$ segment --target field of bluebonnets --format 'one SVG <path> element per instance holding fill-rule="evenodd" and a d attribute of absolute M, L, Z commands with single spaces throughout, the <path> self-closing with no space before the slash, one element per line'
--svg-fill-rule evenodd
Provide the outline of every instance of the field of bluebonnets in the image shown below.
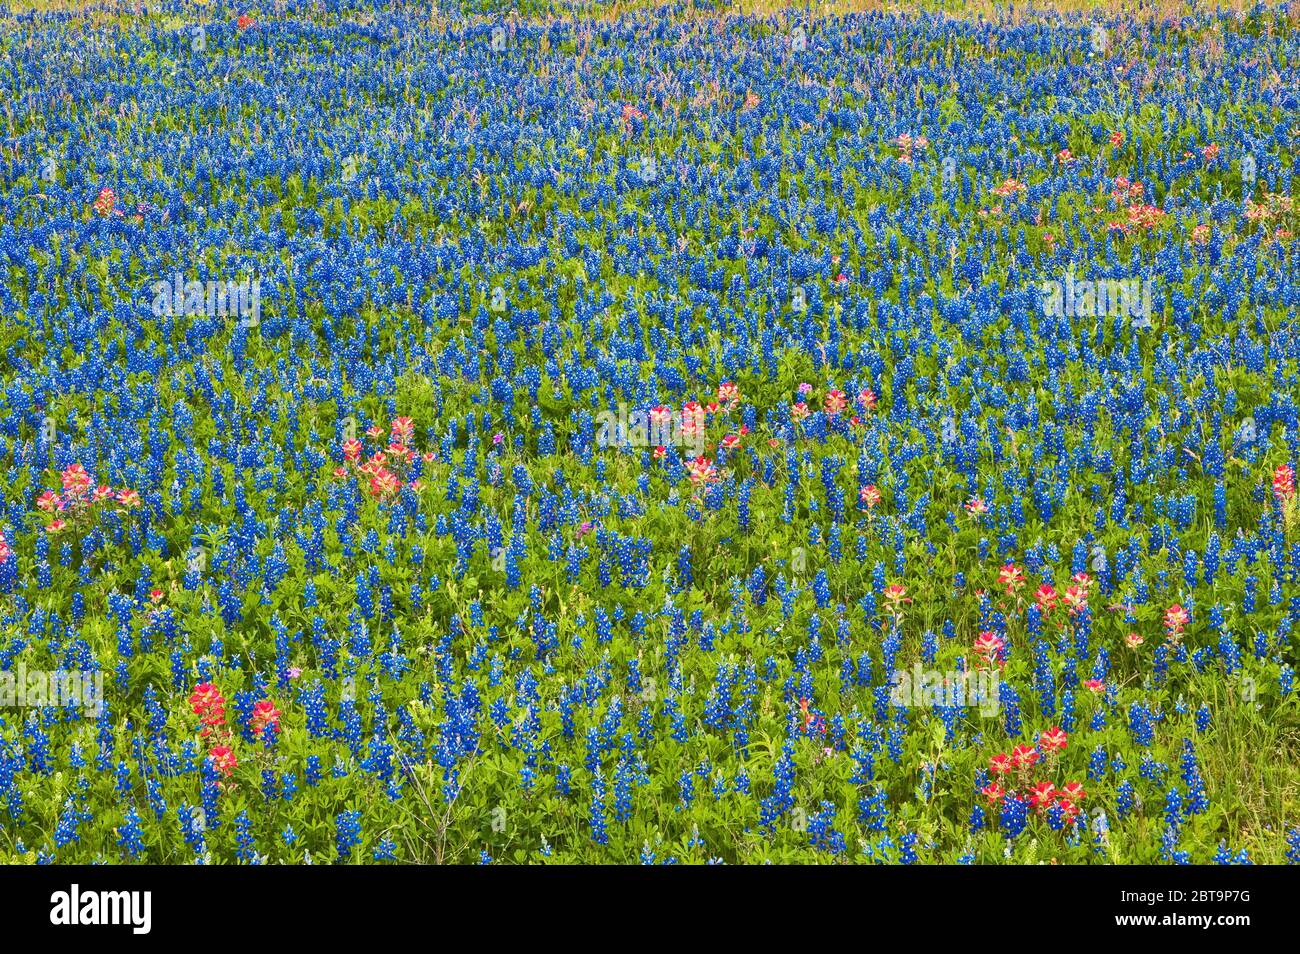
<path fill-rule="evenodd" d="M 732 11 L 703 4 L 426 9 L 333 2 L 242 7 L 166 2 L 7 12 L 3 20 L 0 380 L 0 857 L 11 862 L 496 862 L 1275 863 L 1300 860 L 1300 519 L 1293 475 L 1300 453 L 1296 140 L 1300 76 L 1297 8 L 1100 10 L 984 17 L 931 10 Z"/>

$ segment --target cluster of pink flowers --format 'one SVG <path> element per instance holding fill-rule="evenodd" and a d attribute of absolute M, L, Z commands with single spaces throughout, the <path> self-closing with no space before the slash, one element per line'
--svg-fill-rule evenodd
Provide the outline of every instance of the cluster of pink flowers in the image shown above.
<path fill-rule="evenodd" d="M 994 195 L 1004 198 L 1011 196 L 1020 191 L 1025 191 L 1027 187 L 1024 183 L 1013 177 L 1006 180 L 992 190 Z"/>
<path fill-rule="evenodd" d="M 1127 207 L 1127 218 L 1123 221 L 1112 221 L 1107 224 L 1109 229 L 1127 234 L 1137 231 L 1148 231 L 1158 226 L 1165 220 L 1167 213 L 1157 207 L 1140 202 Z"/>
<path fill-rule="evenodd" d="M 851 400 L 842 390 L 830 388 L 822 399 L 822 409 L 828 417 L 836 417 L 851 406 Z M 800 399 L 791 406 L 792 419 L 797 422 L 807 419 L 813 411 L 805 399 L 812 394 L 813 386 L 805 382 L 797 386 Z M 877 395 L 869 388 L 864 388 L 857 396 L 856 403 L 861 406 L 863 413 L 869 412 L 877 406 Z M 862 422 L 858 416 L 851 416 L 850 423 L 856 426 Z"/>
<path fill-rule="evenodd" d="M 1038 746 L 1020 744 L 1009 753 L 1000 753 L 990 758 L 990 772 L 1006 781 L 1013 773 L 1016 777 L 1013 789 L 1006 790 L 996 781 L 991 782 L 980 791 L 991 803 L 996 804 L 1009 795 L 1017 798 L 1015 788 L 1025 789 L 1027 800 L 1042 813 L 1055 804 L 1059 804 L 1067 823 L 1072 823 L 1080 812 L 1079 804 L 1087 795 L 1082 783 L 1074 781 L 1067 782 L 1059 788 L 1053 783 L 1045 780 L 1029 786 L 1029 773 L 1039 762 L 1042 755 L 1047 754 L 1049 767 L 1055 754 L 1068 746 L 1068 734 L 1058 727 L 1054 726 L 1040 734 Z"/>
<path fill-rule="evenodd" d="M 734 408 L 741 402 L 741 393 L 735 382 L 725 381 L 717 387 L 716 400 L 703 404 L 697 401 L 686 402 L 681 410 L 680 429 L 683 441 L 703 444 L 709 417 Z M 714 461 L 701 455 L 686 461 L 685 466 L 689 478 L 694 485 L 716 482 L 721 476 Z M 658 405 L 648 411 L 653 434 L 661 434 L 671 427 L 673 412 L 668 406 Z M 742 446 L 742 437 L 749 433 L 748 426 L 742 425 L 738 432 L 728 433 L 719 440 L 718 449 L 734 452 Z M 663 460 L 669 454 L 666 445 L 654 446 L 652 453 L 655 460 Z"/>
<path fill-rule="evenodd" d="M 1125 177 L 1120 177 L 1115 180 L 1115 185 L 1110 194 L 1112 200 L 1119 202 L 1138 202 L 1145 196 L 1145 186 L 1140 182 L 1131 181 Z"/>
<path fill-rule="evenodd" d="M 193 714 L 199 717 L 201 728 L 200 737 L 218 742 L 209 748 L 208 755 L 216 769 L 225 777 L 229 777 L 238 765 L 238 760 L 230 744 L 232 734 L 226 723 L 225 697 L 217 686 L 209 681 L 196 686 L 188 700 Z M 263 698 L 254 705 L 248 724 L 255 736 L 264 738 L 268 732 L 273 734 L 280 731 L 281 712 L 272 701 Z"/>
<path fill-rule="evenodd" d="M 125 213 L 117 203 L 117 197 L 113 189 L 104 186 L 100 191 L 92 204 L 94 212 L 103 217 L 113 216 L 118 217 L 124 217 Z M 138 224 L 143 222 L 142 210 L 144 206 L 137 204 L 136 210 L 130 217 L 130 221 Z"/>
<path fill-rule="evenodd" d="M 1294 199 L 1284 195 L 1268 192 L 1263 195 L 1263 202 L 1257 203 L 1247 197 L 1245 215 L 1248 220 L 1255 221 L 1265 221 L 1287 215 L 1294 209 Z"/>
<path fill-rule="evenodd" d="M 342 478 L 353 472 L 367 481 L 368 492 L 374 498 L 387 498 L 396 495 L 406 483 L 405 477 L 417 453 L 413 447 L 414 425 L 410 417 L 396 417 L 390 423 L 387 446 L 376 450 L 371 456 L 362 461 L 365 446 L 360 440 L 353 438 L 344 441 L 342 446 L 346 464 L 335 469 L 335 477 Z M 378 443 L 385 435 L 384 428 L 376 426 L 369 429 L 365 436 Z M 424 462 L 432 461 L 435 455 L 430 452 L 422 455 Z M 419 480 L 408 482 L 412 489 L 418 490 L 421 485 Z"/>
<path fill-rule="evenodd" d="M 913 157 L 913 152 L 918 149 L 923 150 L 929 147 L 928 139 L 923 136 L 914 137 L 904 132 L 896 138 L 895 144 L 900 151 L 899 161 L 906 164 L 911 164 Z"/>
<path fill-rule="evenodd" d="M 114 506 L 120 511 L 136 509 L 142 506 L 142 500 L 135 490 L 123 488 L 118 490 L 103 484 L 92 487 L 93 480 L 80 463 L 74 463 L 60 472 L 62 492 L 45 491 L 37 498 L 36 505 L 38 509 L 56 515 L 46 529 L 51 533 L 59 533 L 68 527 L 68 521 L 75 521 L 101 506 Z"/>
<path fill-rule="evenodd" d="M 110 188 L 104 187 L 99 192 L 93 204 L 94 211 L 99 215 L 103 216 L 116 215 L 121 216 L 122 212 L 116 207 L 116 193 Z"/>

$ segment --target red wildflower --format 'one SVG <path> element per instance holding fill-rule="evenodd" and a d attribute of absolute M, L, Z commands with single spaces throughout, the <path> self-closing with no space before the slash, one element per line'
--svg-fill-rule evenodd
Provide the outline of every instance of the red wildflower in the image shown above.
<path fill-rule="evenodd" d="M 1028 768 L 1033 766 L 1039 759 L 1039 753 L 1034 747 L 1022 744 L 1013 749 L 1011 753 L 1012 762 L 1019 768 Z"/>
<path fill-rule="evenodd" d="M 1278 500 L 1285 501 L 1295 495 L 1295 474 L 1293 468 L 1287 464 L 1282 464 L 1275 469 L 1272 484 L 1274 495 Z"/>
<path fill-rule="evenodd" d="M 121 214 L 115 207 L 116 203 L 116 197 L 114 192 L 111 188 L 105 187 L 101 189 L 93 203 L 93 208 L 96 213 L 102 216 L 107 216 L 114 213 Z"/>
<path fill-rule="evenodd" d="M 281 714 L 277 707 L 270 700 L 261 700 L 255 704 L 250 722 L 254 735 L 261 737 L 268 728 L 274 733 L 279 731 L 279 722 Z"/>
<path fill-rule="evenodd" d="M 715 465 L 707 457 L 699 456 L 687 462 L 686 467 L 690 480 L 696 484 L 707 483 L 717 480 L 718 476 Z"/>
<path fill-rule="evenodd" d="M 1181 605 L 1176 603 L 1165 612 L 1163 619 L 1166 629 L 1171 638 L 1179 637 L 1190 620 L 1190 616 Z"/>
<path fill-rule="evenodd" d="M 201 734 L 206 737 L 214 728 L 223 726 L 225 722 L 224 697 L 218 688 L 209 681 L 198 685 L 188 699 L 194 714 L 200 717 L 200 724 L 204 727 Z"/>
<path fill-rule="evenodd" d="M 974 651 L 986 662 L 1000 663 L 1003 649 L 1005 645 L 1004 641 L 993 632 L 987 630 L 981 632 L 974 643 Z"/>
<path fill-rule="evenodd" d="M 80 463 L 73 463 L 62 471 L 61 476 L 62 485 L 65 492 L 73 497 L 80 497 L 90 488 L 92 480 Z"/>
<path fill-rule="evenodd" d="M 1057 793 L 1055 786 L 1049 781 L 1042 781 L 1032 788 L 1030 794 L 1030 799 L 1033 804 L 1041 810 L 1047 807 L 1056 799 Z"/>
<path fill-rule="evenodd" d="M 237 760 L 233 752 L 227 745 L 213 746 L 209 754 L 215 768 L 228 778 L 237 765 Z"/>
<path fill-rule="evenodd" d="M 1064 785 L 1060 791 L 1060 795 L 1063 800 L 1068 799 L 1077 802 L 1081 801 L 1086 797 L 1086 792 L 1080 782 L 1069 782 Z"/>
<path fill-rule="evenodd" d="M 1068 742 L 1068 734 L 1058 727 L 1054 726 L 1040 734 L 1039 746 L 1043 751 L 1052 752 L 1066 749 Z"/>
<path fill-rule="evenodd" d="M 390 424 L 390 433 L 391 441 L 395 443 L 406 444 L 411 441 L 414 433 L 414 424 L 410 417 L 397 417 L 392 420 Z"/>
<path fill-rule="evenodd" d="M 1005 586 L 1008 595 L 1013 595 L 1017 590 L 1025 585 L 1023 571 L 1016 567 L 1011 562 L 1003 566 L 999 574 L 998 582 Z"/>

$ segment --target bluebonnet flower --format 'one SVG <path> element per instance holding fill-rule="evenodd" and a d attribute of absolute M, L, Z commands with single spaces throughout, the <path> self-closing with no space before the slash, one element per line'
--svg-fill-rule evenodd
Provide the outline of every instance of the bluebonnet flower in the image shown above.
<path fill-rule="evenodd" d="M 336 816 L 336 845 L 339 857 L 346 860 L 351 857 L 353 848 L 361 843 L 361 827 L 360 823 L 361 815 L 360 811 L 343 811 Z"/>
<path fill-rule="evenodd" d="M 117 843 L 123 847 L 129 856 L 133 858 L 141 854 L 145 850 L 140 825 L 140 819 L 133 806 L 128 806 L 123 822 L 117 829 L 118 836 Z"/>
<path fill-rule="evenodd" d="M 249 864 L 257 864 L 258 860 L 252 830 L 252 824 L 246 810 L 242 810 L 235 816 L 236 856 L 239 860 Z"/>

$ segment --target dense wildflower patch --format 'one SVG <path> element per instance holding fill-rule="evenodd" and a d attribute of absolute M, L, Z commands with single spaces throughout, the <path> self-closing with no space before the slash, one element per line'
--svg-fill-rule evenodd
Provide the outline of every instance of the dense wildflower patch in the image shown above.
<path fill-rule="evenodd" d="M 1144 18 L 1042 15 L 992 22 L 927 12 L 728 15 L 706 6 L 426 10 L 339 3 L 198 6 L 10 14 L 0 31 L 6 104 L 0 287 L 0 851 L 6 859 L 51 862 L 1280 862 L 1295 857 L 1300 724 L 1296 691 L 1300 542 L 1295 131 L 1300 108 L 1296 19 L 1285 8 Z"/>

